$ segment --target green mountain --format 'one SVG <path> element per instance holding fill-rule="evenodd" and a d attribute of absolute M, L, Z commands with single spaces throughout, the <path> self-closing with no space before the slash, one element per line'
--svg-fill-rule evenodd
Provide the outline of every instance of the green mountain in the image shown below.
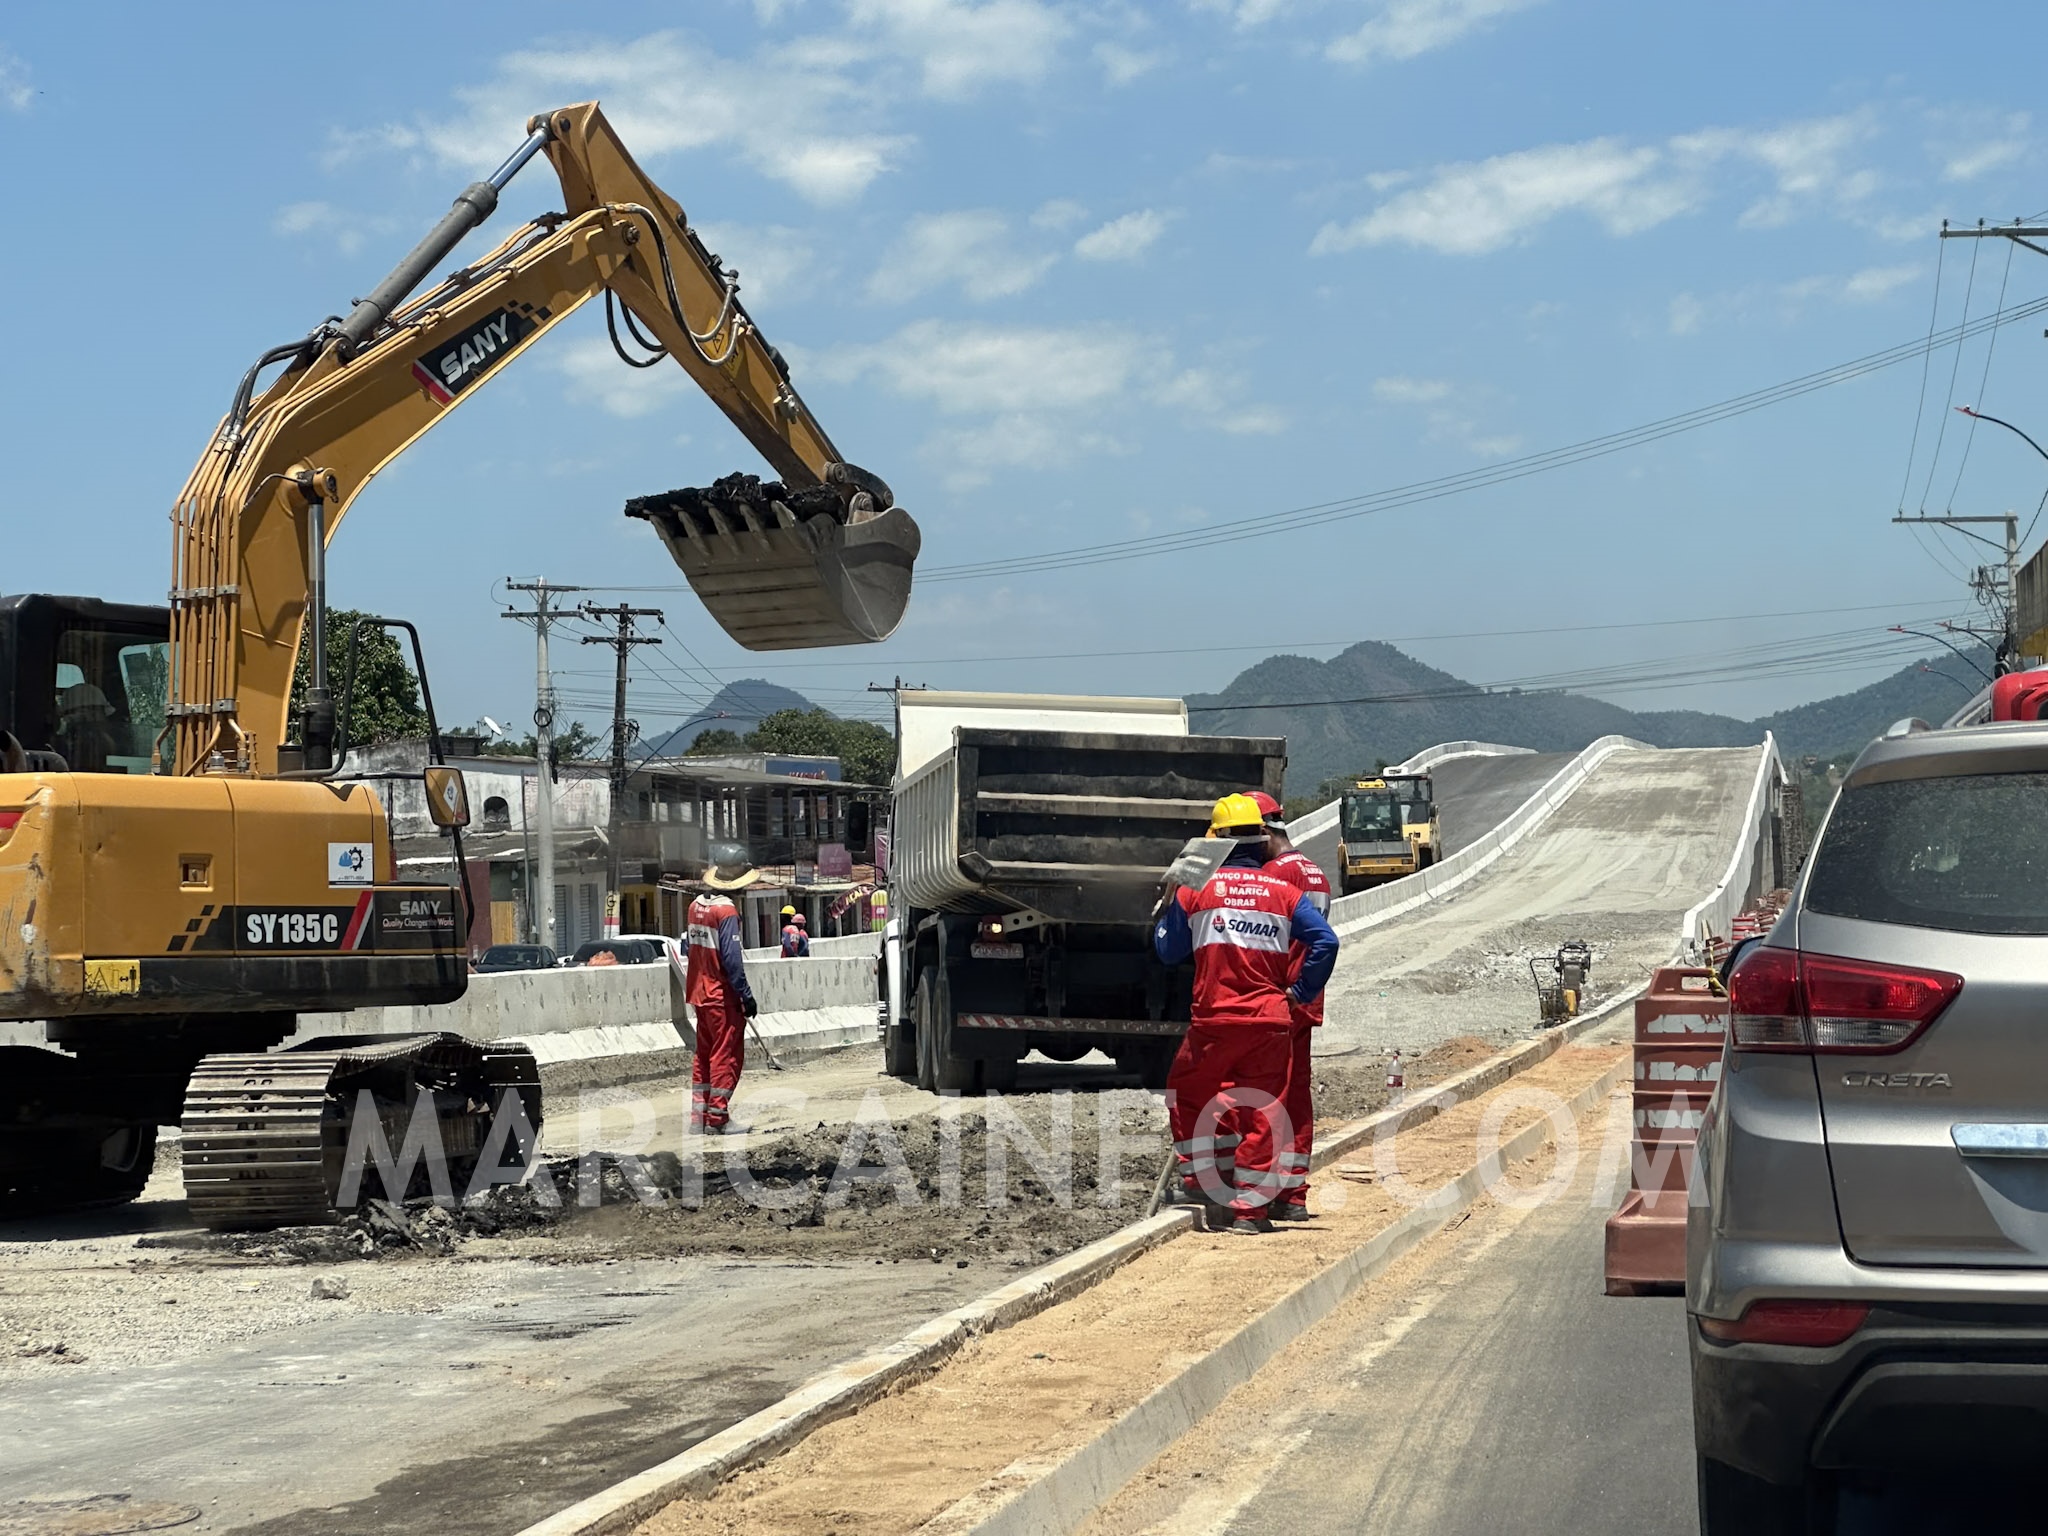
<path fill-rule="evenodd" d="M 1786 756 L 1831 756 L 1859 748 L 1897 719 L 1914 714 L 1939 724 L 1981 684 L 1967 663 L 1948 653 L 1912 664 L 1865 688 L 1754 720 L 1698 711 L 1641 712 L 1569 692 L 1489 691 L 1428 666 L 1383 642 L 1361 642 L 1327 661 L 1287 655 L 1269 657 L 1239 674 L 1219 693 L 1188 696 L 1191 724 L 1197 732 L 1287 737 L 1291 792 L 1304 794 L 1326 779 L 1370 767 L 1377 758 L 1397 762 L 1434 743 L 1463 739 L 1484 740 L 1549 752 L 1575 752 L 1602 735 L 1618 734 L 1668 747 L 1732 746 L 1758 743 L 1767 729 L 1775 733 Z M 1285 701 L 1362 700 L 1335 706 L 1292 707 Z"/>

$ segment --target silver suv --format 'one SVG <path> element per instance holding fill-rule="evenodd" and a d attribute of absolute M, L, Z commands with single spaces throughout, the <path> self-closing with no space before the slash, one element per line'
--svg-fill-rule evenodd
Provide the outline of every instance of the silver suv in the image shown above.
<path fill-rule="evenodd" d="M 1724 1074 L 1701 1131 L 1688 1232 L 1688 1319 L 1702 1531 L 1753 1533 L 1861 1528 L 1873 1510 L 1908 1529 L 1977 1529 L 1994 1511 L 1962 1505 L 2002 1494 L 2003 1473 L 2038 1470 L 2048 1439 L 2048 728 L 2026 723 L 1933 732 L 1913 721 L 1867 747 L 1849 774 L 1782 919 L 1733 966 Z"/>

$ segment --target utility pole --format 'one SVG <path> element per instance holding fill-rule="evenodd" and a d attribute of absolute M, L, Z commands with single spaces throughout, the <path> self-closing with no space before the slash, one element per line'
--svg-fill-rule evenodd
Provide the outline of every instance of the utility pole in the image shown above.
<path fill-rule="evenodd" d="M 2003 640 L 1994 657 L 1995 672 L 2002 673 L 2010 668 L 2018 648 L 2017 575 L 2019 562 L 2017 516 L 2011 510 L 2002 515 L 1967 516 L 1951 514 L 1894 515 L 1893 523 L 1912 525 L 2003 524 L 2002 564 L 1978 566 L 1969 583 L 1981 599 L 1989 599 L 2001 613 Z M 1964 529 L 1968 536 L 1999 548 L 1992 540 Z"/>
<path fill-rule="evenodd" d="M 533 624 L 536 637 L 536 704 L 533 716 L 536 730 L 537 783 L 536 810 L 537 875 L 528 897 L 534 928 L 532 942 L 553 948 L 555 944 L 552 729 L 556 703 L 548 661 L 548 631 L 564 614 L 552 602 L 557 595 L 583 591 L 581 587 L 557 585 L 538 578 L 530 583 L 506 582 L 507 590 L 532 594 L 535 608 L 529 612 L 507 611 L 501 616 Z"/>
<path fill-rule="evenodd" d="M 614 622 L 617 634 L 582 636 L 582 643 L 608 645 L 615 649 L 615 692 L 612 739 L 607 847 L 608 863 L 608 890 L 603 921 L 604 936 L 615 937 L 619 931 L 622 889 L 621 822 L 628 777 L 625 749 L 638 727 L 626 717 L 629 652 L 635 646 L 662 643 L 658 636 L 636 636 L 633 632 L 635 618 L 651 618 L 658 624 L 664 622 L 664 614 L 658 609 L 633 608 L 622 602 L 615 609 L 587 603 L 580 610 L 583 617 L 594 622 Z"/>

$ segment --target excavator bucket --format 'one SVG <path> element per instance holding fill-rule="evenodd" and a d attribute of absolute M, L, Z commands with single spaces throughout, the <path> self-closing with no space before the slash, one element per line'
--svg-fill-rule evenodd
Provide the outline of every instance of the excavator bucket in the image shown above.
<path fill-rule="evenodd" d="M 878 507 L 866 492 L 845 496 L 831 486 L 796 490 L 749 475 L 733 475 L 704 488 L 690 488 L 630 500 L 625 513 L 651 523 L 709 612 L 733 639 L 750 650 L 777 650 L 868 643 L 884 640 L 895 630 L 907 606 L 921 535 L 915 522 L 900 507 Z"/>

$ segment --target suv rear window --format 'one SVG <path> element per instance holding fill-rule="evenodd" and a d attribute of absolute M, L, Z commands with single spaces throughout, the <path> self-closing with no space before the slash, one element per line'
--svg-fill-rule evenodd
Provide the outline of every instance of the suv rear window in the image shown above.
<path fill-rule="evenodd" d="M 2048 772 L 1926 778 L 1870 784 L 1843 791 L 1816 852 L 1804 902 L 1815 912 L 1865 920 L 1953 931 L 1994 934 L 2048 934 Z"/>

